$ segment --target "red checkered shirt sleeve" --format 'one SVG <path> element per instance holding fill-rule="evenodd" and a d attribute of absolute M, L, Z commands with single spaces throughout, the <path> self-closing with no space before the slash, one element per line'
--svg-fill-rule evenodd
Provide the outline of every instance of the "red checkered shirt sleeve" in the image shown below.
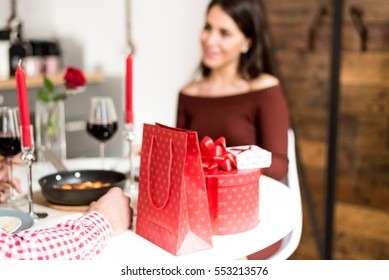
<path fill-rule="evenodd" d="M 12 234 L 7 233 L 4 229 L 0 228 L 0 259 L 46 260 L 51 259 L 61 259 L 72 260 L 91 259 L 100 253 L 105 246 L 112 233 L 112 228 L 104 216 L 95 211 L 91 211 L 77 219 L 63 222 L 54 227 L 45 229 L 35 230 L 27 230 Z"/>

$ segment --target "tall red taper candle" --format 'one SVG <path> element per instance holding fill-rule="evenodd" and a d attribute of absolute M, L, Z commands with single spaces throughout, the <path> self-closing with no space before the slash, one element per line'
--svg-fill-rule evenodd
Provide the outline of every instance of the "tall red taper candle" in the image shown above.
<path fill-rule="evenodd" d="M 133 84 L 132 69 L 133 67 L 132 58 L 131 54 L 129 54 L 126 61 L 126 105 L 125 118 L 125 122 L 128 124 L 133 124 Z"/>
<path fill-rule="evenodd" d="M 16 78 L 16 82 L 18 97 L 19 110 L 20 118 L 20 123 L 22 130 L 22 142 L 24 147 L 32 147 L 31 135 L 30 126 L 30 119 L 28 103 L 28 96 L 27 92 L 26 85 L 25 75 L 22 67 L 20 61 L 15 74 Z"/>

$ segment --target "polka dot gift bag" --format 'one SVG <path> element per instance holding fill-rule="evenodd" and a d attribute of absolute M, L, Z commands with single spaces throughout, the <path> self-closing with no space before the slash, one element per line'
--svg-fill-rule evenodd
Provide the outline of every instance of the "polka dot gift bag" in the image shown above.
<path fill-rule="evenodd" d="M 144 124 L 143 130 L 140 169 L 138 204 L 137 212 L 136 233 L 174 255 L 182 255 L 212 247 L 212 237 L 207 194 L 202 166 L 197 132 L 172 128 L 158 124 L 154 125 Z"/>

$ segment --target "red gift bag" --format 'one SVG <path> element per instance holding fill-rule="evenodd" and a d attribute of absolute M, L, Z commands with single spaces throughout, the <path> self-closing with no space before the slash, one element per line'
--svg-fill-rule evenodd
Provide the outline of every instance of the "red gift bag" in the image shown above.
<path fill-rule="evenodd" d="M 144 124 L 141 155 L 139 182 L 139 190 L 137 212 L 136 233 L 174 255 L 180 255 L 210 248 L 212 247 L 212 237 L 205 179 L 203 174 L 197 132 L 172 128 L 158 124 L 154 125 Z"/>

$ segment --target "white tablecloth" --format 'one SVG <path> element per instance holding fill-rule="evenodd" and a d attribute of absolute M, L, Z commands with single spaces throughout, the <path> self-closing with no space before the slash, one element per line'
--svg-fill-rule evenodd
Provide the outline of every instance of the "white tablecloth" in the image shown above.
<path fill-rule="evenodd" d="M 218 236 L 213 236 L 213 247 L 214 248 L 178 257 L 174 256 L 136 234 L 133 229 L 127 231 L 121 235 L 110 239 L 107 246 L 99 258 L 105 260 L 129 260 L 133 259 L 140 260 L 148 260 L 152 259 L 163 260 L 171 258 L 178 258 L 184 260 L 190 259 L 197 260 L 229 260 L 241 258 L 250 254 L 258 251 L 274 243 L 288 234 L 297 224 L 301 223 L 302 216 L 301 199 L 296 199 L 290 189 L 282 183 L 265 176 L 261 176 L 260 183 L 260 224 L 254 229 L 243 233 L 230 235 Z M 34 228 L 42 228 L 52 226 L 64 220 L 79 217 L 83 213 L 68 212 L 57 210 L 41 205 L 36 205 L 34 210 L 48 212 L 50 216 L 35 223 Z M 96 158 L 82 158 L 78 159 L 67 160 L 66 164 L 69 169 L 79 169 L 100 168 L 101 162 Z M 40 164 L 34 163 L 33 172 L 34 189 L 38 192 L 40 188 L 37 180 L 42 176 L 56 171 L 49 163 Z M 107 168 L 111 168 L 125 173 L 128 169 L 128 160 L 109 158 L 106 163 Z M 15 170 L 15 176 L 21 179 L 24 190 L 26 192 L 25 167 L 17 167 Z M 137 197 L 135 193 L 128 193 L 132 200 L 133 206 L 136 206 Z"/>

